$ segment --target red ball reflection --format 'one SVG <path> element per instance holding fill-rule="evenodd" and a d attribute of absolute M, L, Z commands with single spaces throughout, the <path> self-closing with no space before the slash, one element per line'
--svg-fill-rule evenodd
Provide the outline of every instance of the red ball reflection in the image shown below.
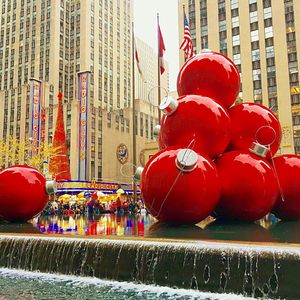
<path fill-rule="evenodd" d="M 289 154 L 287 155 L 282 155 L 274 158 L 274 165 L 278 178 L 281 193 L 278 197 L 275 205 L 273 209 L 274 214 L 279 218 L 285 220 L 296 220 L 300 219 L 300 157 L 296 155 Z"/>
<path fill-rule="evenodd" d="M 171 223 L 186 224 L 195 224 L 204 219 L 213 211 L 217 204 L 220 194 L 220 184 L 215 165 L 209 158 L 199 155 L 196 162 L 196 168 L 192 171 L 188 173 L 181 172 L 176 166 L 176 158 L 180 149 L 176 148 L 167 148 L 153 156 L 148 162 L 145 167 L 142 176 L 141 188 L 144 201 L 149 212 L 160 221 Z"/>
<path fill-rule="evenodd" d="M 179 96 L 190 95 L 195 94 L 210 97 L 222 104 L 226 107 L 230 107 L 235 101 L 239 93 L 240 87 L 240 78 L 238 69 L 232 61 L 227 57 L 219 53 L 211 51 L 206 52 L 202 52 L 196 55 L 192 58 L 186 61 L 186 63 L 182 66 L 177 79 L 177 90 Z"/>
<path fill-rule="evenodd" d="M 272 111 L 262 105 L 253 103 L 245 103 L 234 106 L 228 110 L 231 121 L 231 136 L 230 149 L 248 150 L 254 142 L 258 142 L 263 145 L 270 145 L 270 151 L 267 156 L 269 158 L 275 154 L 278 150 L 281 140 L 282 133 L 281 132 L 281 127 L 279 121 Z"/>
<path fill-rule="evenodd" d="M 35 169 L 28 166 L 14 166 L 4 169 L 0 174 L 0 216 L 9 221 L 27 221 L 42 211 L 47 202 L 47 196 L 45 188 L 46 186 L 46 179 Z"/>
<path fill-rule="evenodd" d="M 161 126 L 159 138 L 159 145 L 162 150 L 165 147 L 178 145 L 184 148 L 189 147 L 196 151 L 202 152 L 211 157 L 216 157 L 224 151 L 228 145 L 230 140 L 230 120 L 227 111 L 220 105 L 215 102 L 210 98 L 196 95 L 189 95 L 178 99 L 179 104 L 177 110 L 172 114 L 168 116 L 164 115 L 161 122 Z"/>
<path fill-rule="evenodd" d="M 218 214 L 236 220 L 251 221 L 258 220 L 271 211 L 278 195 L 278 187 L 275 175 L 271 166 L 267 161 L 253 154 L 239 151 L 232 151 L 226 153 L 219 158 L 216 163 L 221 182 L 221 199 L 218 205 L 217 210 Z"/>

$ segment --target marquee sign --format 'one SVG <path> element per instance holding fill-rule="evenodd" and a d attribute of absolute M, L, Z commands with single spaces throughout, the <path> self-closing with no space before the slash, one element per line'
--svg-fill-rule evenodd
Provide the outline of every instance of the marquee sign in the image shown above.
<path fill-rule="evenodd" d="M 64 192 L 67 193 L 78 192 L 82 191 L 95 190 L 100 190 L 107 193 L 114 192 L 120 188 L 121 188 L 126 192 L 133 192 L 133 188 L 132 184 L 118 183 L 111 182 L 89 181 L 70 180 L 68 181 L 57 181 L 57 191 L 60 193 Z M 141 186 L 137 185 L 137 192 L 140 193 L 140 187 Z"/>

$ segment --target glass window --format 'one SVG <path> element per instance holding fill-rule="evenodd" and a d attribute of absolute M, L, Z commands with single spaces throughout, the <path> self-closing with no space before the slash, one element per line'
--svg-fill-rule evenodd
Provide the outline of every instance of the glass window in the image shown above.
<path fill-rule="evenodd" d="M 250 23 L 257 22 L 258 20 L 258 14 L 256 10 L 255 12 L 251 12 L 250 15 Z"/>
<path fill-rule="evenodd" d="M 233 46 L 241 45 L 240 44 L 240 36 L 238 35 L 234 36 L 233 35 L 232 42 Z"/>
<path fill-rule="evenodd" d="M 254 30 L 256 31 L 252 31 L 251 34 L 251 42 L 256 41 L 260 40 L 259 39 L 259 34 L 258 30 Z"/>
<path fill-rule="evenodd" d="M 273 27 L 272 26 L 270 27 L 265 28 L 265 38 L 268 38 L 273 37 Z"/>
<path fill-rule="evenodd" d="M 257 11 L 257 3 L 256 2 L 249 5 L 249 11 L 252 12 Z"/>
<path fill-rule="evenodd" d="M 272 8 L 270 7 L 266 7 L 268 8 L 264 8 L 264 19 L 267 19 L 272 17 Z"/>
<path fill-rule="evenodd" d="M 232 29 L 234 27 L 238 27 L 239 25 L 239 17 L 235 17 L 233 18 L 232 19 Z"/>

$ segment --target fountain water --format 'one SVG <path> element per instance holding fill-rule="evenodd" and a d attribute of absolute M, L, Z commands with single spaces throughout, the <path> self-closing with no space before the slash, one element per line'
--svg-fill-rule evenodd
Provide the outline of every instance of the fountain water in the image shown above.
<path fill-rule="evenodd" d="M 277 298 L 278 297 L 300 297 L 300 292 L 298 288 L 298 280 L 295 275 L 300 266 L 300 248 L 291 246 L 271 246 L 199 241 L 144 240 L 138 239 L 95 239 L 19 236 L 9 236 L 1 235 L 0 240 L 0 267 L 48 273 L 56 273 L 81 276 L 90 276 L 105 279 L 150 284 L 221 293 L 241 293 L 248 296 Z"/>

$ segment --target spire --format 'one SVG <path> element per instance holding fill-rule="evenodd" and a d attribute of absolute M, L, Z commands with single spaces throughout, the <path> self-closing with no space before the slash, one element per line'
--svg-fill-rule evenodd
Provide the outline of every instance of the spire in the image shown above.
<path fill-rule="evenodd" d="M 70 167 L 67 147 L 66 140 L 66 136 L 64 126 L 63 111 L 62 100 L 63 96 L 61 92 L 59 92 L 58 97 L 58 111 L 55 130 L 54 134 L 53 143 L 53 147 L 54 151 L 53 155 L 50 159 L 49 167 L 49 171 L 53 176 L 57 180 L 70 180 L 71 178 L 70 171 Z"/>

